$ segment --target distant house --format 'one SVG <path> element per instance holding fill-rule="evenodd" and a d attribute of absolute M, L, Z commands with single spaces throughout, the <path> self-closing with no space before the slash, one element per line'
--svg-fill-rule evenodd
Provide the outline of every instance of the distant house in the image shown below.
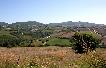
<path fill-rule="evenodd" d="M 34 32 L 38 30 L 39 29 L 34 28 L 36 29 L 33 29 L 30 31 Z"/>

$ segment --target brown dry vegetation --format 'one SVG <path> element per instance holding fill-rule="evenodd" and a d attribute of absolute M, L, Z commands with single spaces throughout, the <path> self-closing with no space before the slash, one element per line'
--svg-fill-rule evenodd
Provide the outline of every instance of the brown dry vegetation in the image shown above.
<path fill-rule="evenodd" d="M 0 48 L 0 68 L 73 68 L 71 67 L 75 68 L 75 64 L 73 67 L 72 62 L 79 59 L 82 55 L 80 54 L 75 54 L 73 50 L 69 47 L 16 47 L 18 48 L 14 47 L 16 48 Z M 106 49 L 97 49 L 97 51 L 96 52 L 106 59 Z"/>

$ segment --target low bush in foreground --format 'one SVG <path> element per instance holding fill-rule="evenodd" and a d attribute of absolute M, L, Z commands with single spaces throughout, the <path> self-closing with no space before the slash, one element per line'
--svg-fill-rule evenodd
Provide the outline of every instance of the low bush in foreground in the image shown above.
<path fill-rule="evenodd" d="M 106 68 L 106 59 L 104 59 L 100 54 L 92 53 L 88 53 L 90 54 L 85 54 L 73 63 L 73 66 L 75 66 L 79 68 Z"/>

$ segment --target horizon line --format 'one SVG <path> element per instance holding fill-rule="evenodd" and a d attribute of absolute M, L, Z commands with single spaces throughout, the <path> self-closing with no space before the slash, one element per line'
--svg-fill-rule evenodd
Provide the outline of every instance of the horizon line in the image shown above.
<path fill-rule="evenodd" d="M 17 21 L 9 23 L 4 21 L 0 21 L 0 23 L 3 22 L 4 23 L 11 24 L 19 22 L 36 22 L 44 24 L 51 24 L 52 22 L 51 23 L 47 23 L 36 21 Z M 85 21 L 66 21 L 64 22 L 53 22 L 55 23 L 59 23 L 72 22 L 82 22 L 85 23 L 83 22 L 89 23 L 100 24 L 100 23 L 89 22 Z M 104 25 L 106 24 L 101 24 Z"/>

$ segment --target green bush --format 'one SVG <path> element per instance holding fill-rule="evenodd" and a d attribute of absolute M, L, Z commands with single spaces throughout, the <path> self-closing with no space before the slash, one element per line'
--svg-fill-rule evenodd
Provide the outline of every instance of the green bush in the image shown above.
<path fill-rule="evenodd" d="M 87 53 L 87 52 L 95 50 L 96 46 L 97 48 L 100 43 L 101 43 L 101 39 L 100 39 L 93 34 L 92 32 L 86 33 L 84 33 L 76 32 L 73 37 L 74 42 L 74 46 L 73 49 L 78 53 Z"/>
<path fill-rule="evenodd" d="M 10 35 L 0 35 L 0 46 L 3 47 L 11 47 L 18 46 L 20 42 L 20 41 L 17 37 Z"/>

